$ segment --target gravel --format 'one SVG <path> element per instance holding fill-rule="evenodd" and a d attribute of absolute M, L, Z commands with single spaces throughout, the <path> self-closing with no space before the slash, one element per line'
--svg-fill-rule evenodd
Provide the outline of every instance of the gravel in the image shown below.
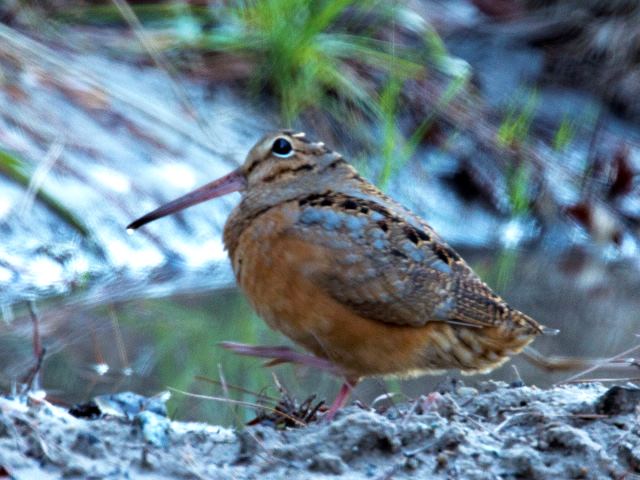
<path fill-rule="evenodd" d="M 632 385 L 608 387 L 597 383 L 565 385 L 547 389 L 496 382 L 484 382 L 471 387 L 457 381 L 448 383 L 437 391 L 407 403 L 393 405 L 379 412 L 359 405 L 343 409 L 331 423 L 319 421 L 300 428 L 275 428 L 267 422 L 238 430 L 205 424 L 170 421 L 161 407 L 119 414 L 115 410 L 92 419 L 76 418 L 63 409 L 33 397 L 23 400 L 0 398 L 0 468 L 14 478 L 100 478 L 327 479 L 401 479 L 408 478 L 451 479 L 608 479 L 631 478 L 640 473 L 640 432 L 637 415 L 640 390 Z"/>

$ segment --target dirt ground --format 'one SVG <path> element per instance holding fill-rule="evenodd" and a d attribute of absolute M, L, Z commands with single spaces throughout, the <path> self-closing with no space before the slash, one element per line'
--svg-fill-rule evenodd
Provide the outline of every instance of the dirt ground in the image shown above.
<path fill-rule="evenodd" d="M 65 478 L 122 478 L 303 479 L 388 479 L 419 478 L 442 479 L 619 479 L 640 478 L 640 431 L 637 414 L 640 390 L 633 385 L 609 388 L 598 383 L 566 385 L 546 390 L 514 384 L 487 382 L 472 387 L 453 381 L 426 397 L 376 410 L 354 405 L 341 411 L 333 422 L 313 422 L 301 428 L 276 428 L 267 421 L 238 431 L 219 426 L 169 421 L 162 404 L 120 416 L 102 408 L 102 414 L 95 419 L 79 418 L 60 408 L 32 398 L 27 403 L 8 398 L 0 399 L 0 478 L 32 479 Z"/>

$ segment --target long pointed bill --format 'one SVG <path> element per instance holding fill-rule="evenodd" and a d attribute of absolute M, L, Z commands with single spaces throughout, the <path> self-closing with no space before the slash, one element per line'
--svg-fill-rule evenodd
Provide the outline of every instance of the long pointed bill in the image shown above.
<path fill-rule="evenodd" d="M 136 220 L 127 226 L 127 230 L 131 231 L 162 217 L 173 214 L 196 204 L 237 191 L 242 190 L 246 185 L 246 181 L 241 169 L 237 169 L 232 172 L 185 195 L 162 206 Z"/>

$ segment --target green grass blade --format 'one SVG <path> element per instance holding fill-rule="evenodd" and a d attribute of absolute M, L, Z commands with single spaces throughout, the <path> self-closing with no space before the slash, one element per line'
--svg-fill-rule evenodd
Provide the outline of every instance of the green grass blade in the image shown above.
<path fill-rule="evenodd" d="M 42 189 L 38 189 L 35 193 L 36 199 L 58 217 L 71 228 L 85 238 L 91 237 L 90 231 L 82 221 L 60 202 Z M 25 188 L 29 187 L 31 176 L 26 170 L 24 162 L 14 155 L 5 150 L 0 150 L 0 174 L 15 183 Z"/>

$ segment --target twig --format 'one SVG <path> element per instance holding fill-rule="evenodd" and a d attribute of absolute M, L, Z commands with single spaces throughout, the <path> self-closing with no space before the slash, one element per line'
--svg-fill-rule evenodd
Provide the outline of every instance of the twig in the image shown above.
<path fill-rule="evenodd" d="M 261 393 L 254 392 L 248 389 L 231 384 L 226 383 L 226 388 L 240 392 L 252 395 L 259 399 L 270 400 L 268 401 L 277 402 L 277 398 Z M 206 382 L 221 386 L 222 388 L 222 383 L 218 380 L 213 379 L 200 375 L 196 375 L 195 379 Z"/>
<path fill-rule="evenodd" d="M 417 409 L 417 407 L 421 400 L 420 398 L 416 398 L 412 403 L 411 407 L 408 412 L 405 413 L 401 425 L 404 428 Z"/>
<path fill-rule="evenodd" d="M 33 327 L 32 341 L 33 347 L 33 352 L 35 360 L 35 364 L 29 371 L 22 382 L 25 386 L 24 394 L 32 390 L 35 382 L 36 386 L 39 382 L 36 382 L 37 378 L 42 366 L 46 350 L 42 345 L 39 324 L 39 318 L 34 307 L 33 302 L 28 302 L 28 308 Z"/>
<path fill-rule="evenodd" d="M 581 378 L 572 380 L 568 380 L 563 383 L 585 383 L 598 382 L 602 383 L 609 382 L 636 382 L 640 381 L 640 377 L 610 377 L 612 378 L 604 377 L 599 378 L 596 377 L 592 378 Z"/>
<path fill-rule="evenodd" d="M 226 401 L 233 404 L 238 404 L 238 402 L 230 399 L 229 388 L 221 365 L 219 362 L 218 367 L 220 381 L 214 381 L 211 383 L 216 383 L 220 385 L 223 391 Z M 268 457 L 267 460 L 273 460 L 274 457 L 272 455 L 264 445 L 261 439 L 255 434 L 253 432 L 247 431 L 251 437 L 260 447 L 265 453 Z M 242 421 L 238 412 L 232 410 L 232 414 L 233 414 L 238 425 L 242 425 Z M 253 394 L 253 392 L 249 392 L 248 390 L 244 390 L 248 393 Z M 270 407 L 265 406 L 261 407 L 266 409 Z"/>
<path fill-rule="evenodd" d="M 109 316 L 111 321 L 112 327 L 116 341 L 121 362 L 123 366 L 123 372 L 127 372 L 131 370 L 125 345 L 116 312 L 113 304 L 111 304 L 109 308 Z"/>
<path fill-rule="evenodd" d="M 218 371 L 220 380 L 220 384 L 224 394 L 225 398 L 230 398 L 229 389 L 228 390 L 226 379 L 223 371 L 222 366 L 219 362 L 218 365 Z"/>
<path fill-rule="evenodd" d="M 65 146 L 64 138 L 57 138 L 49 148 L 30 179 L 27 190 L 18 209 L 19 214 L 22 218 L 30 211 L 37 193 L 41 188 L 50 172 L 63 153 Z"/>
<path fill-rule="evenodd" d="M 519 370 L 515 364 L 513 364 L 511 365 L 514 372 L 517 380 L 516 381 L 520 383 L 518 384 L 524 385 L 524 383 L 521 376 L 519 372 Z"/>
<path fill-rule="evenodd" d="M 306 426 L 306 423 L 301 421 L 298 419 L 278 410 L 275 408 L 250 402 L 231 399 L 222 397 L 191 393 L 172 387 L 168 387 L 171 390 L 189 397 L 215 401 L 245 406 L 257 409 L 261 409 L 268 410 L 276 414 L 284 417 L 301 426 Z"/>
<path fill-rule="evenodd" d="M 608 364 L 621 359 L 634 352 L 640 350 L 640 345 L 636 345 L 614 356 L 604 360 L 583 371 L 576 374 L 562 381 L 555 384 L 555 385 L 559 385 L 573 382 L 576 379 L 594 371 Z"/>

